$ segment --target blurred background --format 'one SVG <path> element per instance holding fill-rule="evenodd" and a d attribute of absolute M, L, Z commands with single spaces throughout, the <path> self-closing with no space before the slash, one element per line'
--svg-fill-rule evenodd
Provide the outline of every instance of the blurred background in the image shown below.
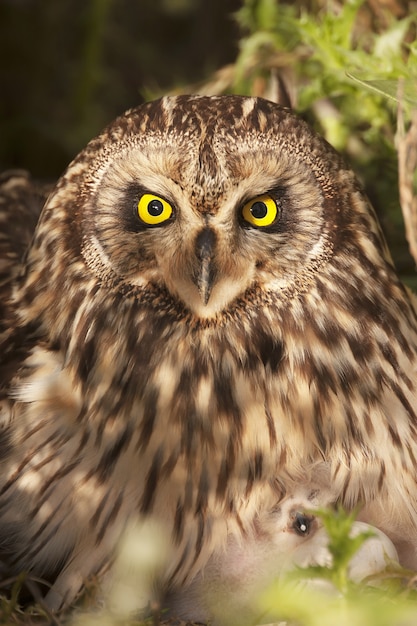
<path fill-rule="evenodd" d="M 0 0 L 1 141 L 0 156 L 1 167 L 25 167 L 38 176 L 58 176 L 74 155 L 107 123 L 126 109 L 165 92 L 209 77 L 214 70 L 233 61 L 237 57 L 239 30 L 233 14 L 241 5 L 239 0 Z"/>
<path fill-rule="evenodd" d="M 406 141 L 417 99 L 417 0 L 299 0 L 293 1 L 259 0 L 0 0 L 0 169 L 27 168 L 35 177 L 48 180 L 57 178 L 77 152 L 111 120 L 126 109 L 166 93 L 195 92 L 212 94 L 229 93 L 260 95 L 292 107 L 339 149 L 358 173 L 379 214 L 400 272 L 413 280 L 416 268 L 405 241 L 398 167 L 398 153 L 411 147 Z M 417 181 L 412 159 L 408 159 L 407 183 L 415 195 Z"/>

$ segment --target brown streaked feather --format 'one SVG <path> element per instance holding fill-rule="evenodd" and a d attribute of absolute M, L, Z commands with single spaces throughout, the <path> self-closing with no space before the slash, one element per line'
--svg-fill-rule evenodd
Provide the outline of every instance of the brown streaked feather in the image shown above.
<path fill-rule="evenodd" d="M 17 274 L 32 239 L 41 210 L 50 192 L 53 188 L 53 184 L 40 184 L 32 180 L 27 172 L 23 170 L 10 170 L 0 174 L 0 286 L 8 284 Z"/>
<path fill-rule="evenodd" d="M 0 334 L 2 346 L 2 356 L 0 364 L 0 378 L 3 383 L 0 387 L 0 391 L 12 374 L 18 362 L 22 360 L 27 352 L 28 334 L 27 330 L 20 332 L 13 297 L 13 290 L 25 267 L 25 256 L 32 240 L 41 210 L 54 185 L 34 182 L 25 170 L 9 170 L 0 174 Z"/>

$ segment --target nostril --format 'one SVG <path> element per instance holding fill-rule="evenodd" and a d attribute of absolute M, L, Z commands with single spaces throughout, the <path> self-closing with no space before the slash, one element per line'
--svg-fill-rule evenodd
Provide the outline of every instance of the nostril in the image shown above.
<path fill-rule="evenodd" d="M 196 245 L 195 249 L 197 257 L 200 261 L 204 259 L 211 259 L 214 249 L 216 241 L 216 235 L 214 231 L 210 228 L 203 228 L 197 236 L 196 241 Z"/>

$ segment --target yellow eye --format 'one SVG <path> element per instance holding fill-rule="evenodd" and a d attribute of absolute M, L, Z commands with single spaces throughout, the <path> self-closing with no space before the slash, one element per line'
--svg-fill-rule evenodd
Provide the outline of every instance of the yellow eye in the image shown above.
<path fill-rule="evenodd" d="M 171 205 L 166 201 L 160 197 L 146 192 L 140 199 L 138 203 L 138 215 L 142 222 L 150 226 L 155 226 L 167 221 L 172 216 L 173 210 Z"/>
<path fill-rule="evenodd" d="M 264 194 L 251 200 L 244 205 L 242 212 L 242 216 L 245 221 L 255 227 L 266 227 L 272 225 L 276 219 L 278 214 L 278 208 L 275 200 L 269 194 Z"/>

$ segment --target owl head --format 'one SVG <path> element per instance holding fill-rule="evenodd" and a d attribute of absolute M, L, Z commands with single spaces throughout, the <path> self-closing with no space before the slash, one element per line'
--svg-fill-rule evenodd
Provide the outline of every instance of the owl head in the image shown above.
<path fill-rule="evenodd" d="M 246 312 L 249 292 L 252 302 L 286 302 L 296 294 L 308 292 L 312 284 L 319 285 L 322 278 L 340 284 L 341 276 L 348 283 L 391 271 L 391 263 L 377 222 L 351 171 L 345 165 L 337 153 L 304 122 L 286 109 L 262 99 L 233 96 L 216 97 L 182 96 L 165 98 L 139 106 L 117 119 L 72 162 L 44 208 L 30 256 L 31 271 L 26 289 L 32 302 L 33 291 L 43 291 L 42 308 L 50 310 L 54 319 L 66 317 L 57 312 L 56 290 L 73 291 L 82 289 L 93 295 L 103 288 L 123 295 L 130 294 L 166 309 L 181 309 L 195 319 L 208 321 L 238 310 L 243 297 Z"/>

